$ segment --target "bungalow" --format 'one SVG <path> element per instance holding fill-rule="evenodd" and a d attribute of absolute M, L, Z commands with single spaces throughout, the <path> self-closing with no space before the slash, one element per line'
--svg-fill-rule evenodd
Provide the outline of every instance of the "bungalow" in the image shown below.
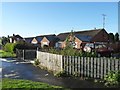
<path fill-rule="evenodd" d="M 50 34 L 52 35 L 44 35 L 43 39 L 41 41 L 41 47 L 47 46 L 50 47 L 55 47 L 55 43 L 59 40 L 58 36 L 57 38 L 55 34 Z"/>
<path fill-rule="evenodd" d="M 104 43 L 108 42 L 109 38 L 108 33 L 104 30 L 106 29 L 96 29 L 92 30 L 80 31 L 74 32 L 74 37 L 75 39 L 74 43 L 75 41 L 75 48 L 79 49 L 83 47 L 84 47 L 85 44 L 91 42 L 97 42 Z M 65 33 L 61 33 L 56 36 L 60 39 L 56 44 L 56 47 L 63 48 L 66 46 L 66 39 L 68 36 L 70 40 L 71 36 L 70 33 L 72 32 L 69 32 Z"/>
<path fill-rule="evenodd" d="M 34 45 L 40 47 L 41 45 L 41 41 L 43 38 L 43 36 L 35 36 L 37 37 L 32 37 L 24 38 L 26 42 Z"/>
<path fill-rule="evenodd" d="M 46 46 L 50 47 L 54 47 L 56 42 L 58 41 L 58 39 L 55 34 L 50 34 L 52 35 L 42 35 L 34 37 L 25 38 L 25 41 L 39 47 L 43 47 Z"/>
<path fill-rule="evenodd" d="M 34 44 L 36 44 L 36 46 L 41 47 L 41 41 L 43 38 L 43 36 L 36 36 L 32 41 L 31 43 Z"/>

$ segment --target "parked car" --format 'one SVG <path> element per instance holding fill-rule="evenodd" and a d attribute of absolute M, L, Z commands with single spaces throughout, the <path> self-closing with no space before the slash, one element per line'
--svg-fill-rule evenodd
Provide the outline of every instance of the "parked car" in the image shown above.
<path fill-rule="evenodd" d="M 83 50 L 86 52 L 92 52 L 92 51 L 97 53 L 98 56 L 111 56 L 113 52 L 113 49 L 111 47 L 107 47 L 105 44 L 97 43 L 88 43 L 84 46 Z"/>

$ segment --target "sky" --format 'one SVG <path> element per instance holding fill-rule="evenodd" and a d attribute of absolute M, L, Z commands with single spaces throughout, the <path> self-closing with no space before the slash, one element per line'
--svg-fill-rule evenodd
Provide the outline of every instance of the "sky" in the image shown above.
<path fill-rule="evenodd" d="M 105 28 L 108 33 L 112 32 L 113 33 L 119 32 L 118 31 L 118 3 L 116 2 L 3 2 L 2 5 L 2 26 L 0 36 L 8 36 L 6 35 L 12 36 L 14 32 L 14 34 L 18 34 L 22 36 L 23 37 L 32 37 L 45 34 L 57 34 L 65 32 L 70 32 L 71 30 L 76 31 L 90 30 L 96 28 L 103 28 L 103 18 L 102 14 L 104 14 L 106 15 L 105 24 Z"/>

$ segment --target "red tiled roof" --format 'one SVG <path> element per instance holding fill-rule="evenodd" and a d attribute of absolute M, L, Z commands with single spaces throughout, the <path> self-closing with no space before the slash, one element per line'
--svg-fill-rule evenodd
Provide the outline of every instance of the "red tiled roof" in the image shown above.
<path fill-rule="evenodd" d="M 95 30 L 91 30 L 81 31 L 75 31 L 74 34 L 77 35 L 83 35 L 92 37 L 92 38 L 96 35 L 102 30 L 105 30 L 103 29 L 93 29 Z M 62 41 L 64 41 L 66 38 L 71 32 L 67 32 L 65 33 L 61 33 L 56 36 Z"/>

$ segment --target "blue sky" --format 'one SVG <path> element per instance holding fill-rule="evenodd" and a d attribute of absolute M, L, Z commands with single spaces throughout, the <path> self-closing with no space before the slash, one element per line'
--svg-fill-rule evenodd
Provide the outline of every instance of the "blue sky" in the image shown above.
<path fill-rule="evenodd" d="M 28 2 L 13 2 L 7 3 L 9 2 L 5 2 L 3 3 L 2 4 L 2 33 L 0 33 L 0 36 L 5 36 L 15 34 L 19 34 L 24 37 L 39 36 L 37 35 L 48 34 L 54 34 L 52 33 L 58 34 L 64 32 L 68 32 L 72 30 L 77 31 L 84 30 L 88 30 L 96 28 L 102 28 L 103 19 L 102 14 L 106 14 L 106 24 L 105 28 L 108 33 L 110 32 L 114 33 L 118 32 L 118 3 L 116 2 L 72 2 Z"/>

